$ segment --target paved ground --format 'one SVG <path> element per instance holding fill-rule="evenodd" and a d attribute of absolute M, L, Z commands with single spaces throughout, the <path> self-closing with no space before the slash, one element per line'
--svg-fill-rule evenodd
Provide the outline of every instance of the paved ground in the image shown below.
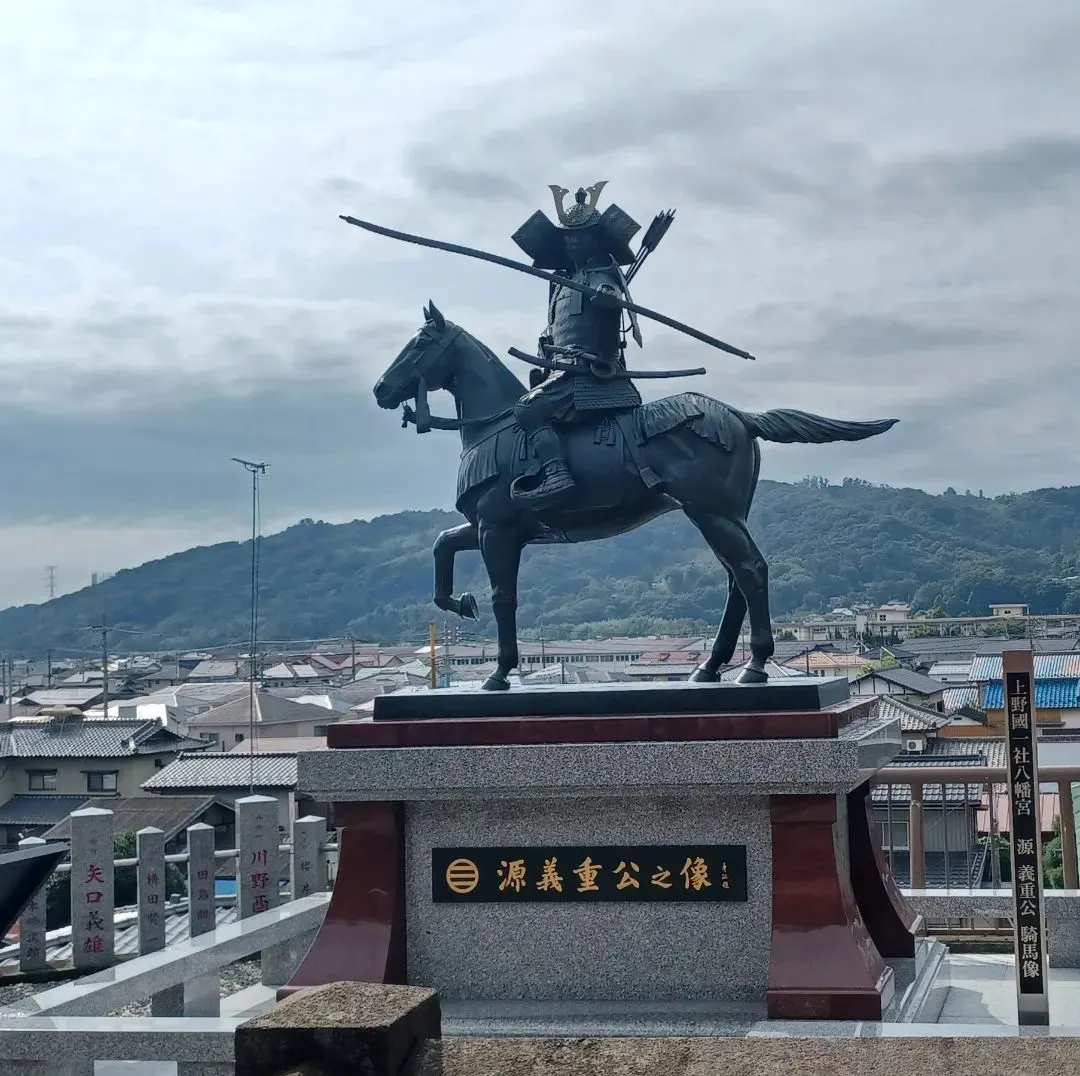
<path fill-rule="evenodd" d="M 1014 961 L 1012 955 L 991 954 L 949 955 L 950 986 L 940 1018 L 939 1023 L 1017 1026 L 1016 989 Z M 1080 1024 L 1080 968 L 1050 970 L 1050 1025 Z"/>
<path fill-rule="evenodd" d="M 941 1029 L 944 1034 L 955 1034 L 959 1025 L 994 1025 L 1000 1028 L 1017 1026 L 1014 966 L 1012 956 L 966 954 L 949 956 L 948 961 L 950 984 L 939 1023 L 953 1026 Z M 1051 1025 L 1062 1026 L 1080 1024 L 1080 969 L 1051 969 Z M 140 1063 L 97 1062 L 95 1076 L 175 1076 L 176 1066 L 172 1063 L 149 1064 Z M 262 1008 L 266 1000 L 259 995 L 259 988 L 250 988 L 242 994 L 238 994 L 233 1005 L 223 1004 L 223 1013 L 230 1009 Z M 583 1027 L 575 1028 L 576 1034 L 604 1034 L 599 1027 Z M 622 1021 L 615 1021 L 622 1035 L 629 1033 Z M 902 1026 L 896 1026 L 894 1034 L 906 1034 Z M 629 1034 L 640 1034 L 643 1029 L 639 1026 Z M 733 1025 L 727 1034 L 739 1033 Z M 827 1029 L 819 1025 L 819 1033 Z M 916 1034 L 920 1033 L 907 1025 Z"/>

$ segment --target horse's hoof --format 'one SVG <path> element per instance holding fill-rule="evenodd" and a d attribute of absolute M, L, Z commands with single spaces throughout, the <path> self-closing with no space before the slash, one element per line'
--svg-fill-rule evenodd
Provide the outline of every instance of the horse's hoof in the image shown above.
<path fill-rule="evenodd" d="M 482 685 L 482 690 L 489 691 L 505 691 L 510 689 L 510 684 L 508 680 L 496 674 L 494 674 L 485 679 Z"/>
<path fill-rule="evenodd" d="M 478 605 L 474 596 L 468 592 L 464 592 L 459 599 L 459 614 L 462 618 L 477 621 L 479 617 Z"/>
<path fill-rule="evenodd" d="M 746 665 L 737 678 L 737 684 L 762 684 L 768 682 L 768 673 L 763 669 L 755 667 L 751 665 Z"/>
<path fill-rule="evenodd" d="M 711 670 L 704 666 L 699 666 L 689 675 L 688 682 L 707 683 L 714 683 L 720 680 L 718 672 Z"/>

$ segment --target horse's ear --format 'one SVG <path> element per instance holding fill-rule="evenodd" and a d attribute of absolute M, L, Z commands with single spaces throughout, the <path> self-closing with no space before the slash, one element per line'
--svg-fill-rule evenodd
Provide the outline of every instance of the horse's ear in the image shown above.
<path fill-rule="evenodd" d="M 432 320 L 427 304 L 422 308 L 422 312 L 425 322 Z"/>
<path fill-rule="evenodd" d="M 445 320 L 441 312 L 438 310 L 433 301 L 429 300 L 428 307 L 427 318 L 431 321 L 437 332 L 441 332 L 445 331 Z"/>

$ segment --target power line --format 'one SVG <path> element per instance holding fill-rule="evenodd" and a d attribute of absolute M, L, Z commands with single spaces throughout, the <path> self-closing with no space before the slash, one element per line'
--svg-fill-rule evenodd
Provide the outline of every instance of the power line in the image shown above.
<path fill-rule="evenodd" d="M 109 671 L 108 638 L 110 632 L 132 635 L 153 635 L 157 633 L 120 628 L 108 625 L 104 614 L 101 623 L 97 625 L 88 626 L 85 630 L 100 632 L 101 640 L 102 709 L 103 718 L 107 720 L 109 716 Z M 50 653 L 50 674 L 51 678 L 51 650 Z"/>
<path fill-rule="evenodd" d="M 233 457 L 232 461 L 238 463 L 250 473 L 252 478 L 252 539 L 249 648 L 248 657 L 249 685 L 249 755 L 250 761 L 249 782 L 250 792 L 254 795 L 255 755 L 256 654 L 258 639 L 259 541 L 261 528 L 260 523 L 259 478 L 266 474 L 268 464 L 264 462 L 255 462 Z"/>

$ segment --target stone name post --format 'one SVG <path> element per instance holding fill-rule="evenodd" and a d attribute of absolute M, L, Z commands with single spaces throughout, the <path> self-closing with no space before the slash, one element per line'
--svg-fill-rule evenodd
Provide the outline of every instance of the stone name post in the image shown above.
<path fill-rule="evenodd" d="M 19 965 L 21 973 L 45 970 L 47 966 L 46 935 L 46 914 L 47 880 L 39 888 L 23 909 L 19 922 Z M 44 839 L 36 837 L 29 837 L 19 841 L 19 849 L 36 848 L 45 845 Z"/>
<path fill-rule="evenodd" d="M 96 808 L 85 808 L 71 813 L 71 924 L 74 968 L 81 970 L 96 970 L 109 967 L 114 963 L 115 942 L 114 923 L 114 819 L 112 811 Z"/>
<path fill-rule="evenodd" d="M 325 891 L 327 887 L 326 855 L 322 849 L 327 833 L 326 819 L 316 816 L 305 816 L 294 823 L 291 856 L 291 886 L 293 899 L 298 899 Z"/>
<path fill-rule="evenodd" d="M 1035 699 L 1033 653 L 1028 648 L 1002 651 L 1008 758 L 1008 779 L 1014 912 L 1014 932 L 1018 1021 L 1020 1025 L 1049 1025 L 1048 966 L 1046 943 L 1040 815 L 1040 792 L 1037 751 L 1038 743 Z"/>
<path fill-rule="evenodd" d="M 216 879 L 215 832 L 212 826 L 204 823 L 196 823 L 187 828 L 188 869 L 187 882 L 189 909 L 189 937 L 197 937 L 216 929 Z M 186 1017 L 216 1017 L 220 1015 L 220 973 L 213 972 L 187 980 L 184 986 L 183 1011 Z"/>
<path fill-rule="evenodd" d="M 278 824 L 279 810 L 277 800 L 271 797 L 256 795 L 238 799 L 235 803 L 237 841 L 239 853 L 237 872 L 238 918 L 246 918 L 277 907 L 279 902 L 279 882 L 282 866 L 280 861 Z"/>
<path fill-rule="evenodd" d="M 147 827 L 138 831 L 136 835 L 138 882 L 137 887 L 139 942 L 139 954 L 145 955 L 163 950 L 166 946 L 166 880 L 165 843 L 163 830 L 153 827 Z M 151 995 L 151 1016 L 175 1017 L 183 1015 L 183 987 L 179 986 Z"/>
<path fill-rule="evenodd" d="M 215 886 L 216 873 L 215 846 L 215 833 L 213 827 L 204 823 L 196 823 L 187 828 L 188 871 L 187 884 L 190 915 L 189 920 L 189 936 L 196 937 L 214 929 L 216 921 Z"/>

